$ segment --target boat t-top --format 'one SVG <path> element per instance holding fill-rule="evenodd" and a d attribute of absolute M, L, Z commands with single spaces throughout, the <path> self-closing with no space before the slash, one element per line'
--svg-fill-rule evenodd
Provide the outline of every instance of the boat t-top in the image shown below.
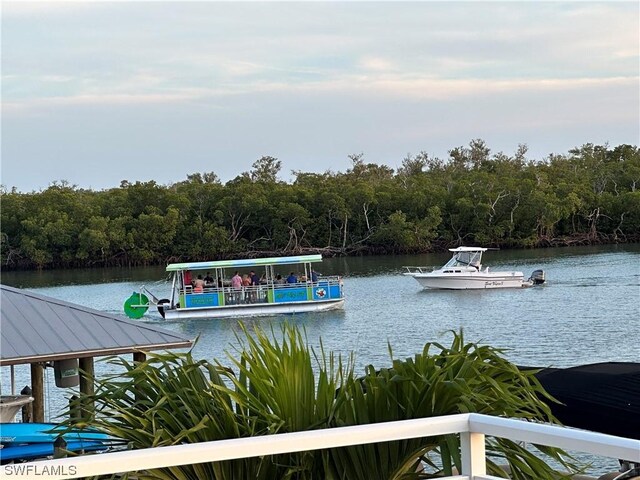
<path fill-rule="evenodd" d="M 452 258 L 441 268 L 434 270 L 424 267 L 404 267 L 408 270 L 404 275 L 413 277 L 424 289 L 484 289 L 507 288 L 522 288 L 541 284 L 545 282 L 544 272 L 540 270 L 534 271 L 530 277 L 526 280 L 522 272 L 514 271 L 489 271 L 489 266 L 483 269 L 481 261 L 483 253 L 489 248 L 459 246 L 450 250 L 453 254 Z"/>
<path fill-rule="evenodd" d="M 166 298 L 155 296 L 145 285 L 124 302 L 125 314 L 132 318 L 142 318 L 150 304 L 154 304 L 165 319 L 171 320 L 187 318 L 216 318 L 324 311 L 343 308 L 344 304 L 343 282 L 339 276 L 324 276 L 316 272 L 312 265 L 322 261 L 322 255 L 295 256 L 169 264 L 165 270 L 171 273 L 172 281 L 171 289 Z"/>

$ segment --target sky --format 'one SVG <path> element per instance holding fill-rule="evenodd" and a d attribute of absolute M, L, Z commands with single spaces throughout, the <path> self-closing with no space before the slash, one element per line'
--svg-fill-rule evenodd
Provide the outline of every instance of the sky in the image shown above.
<path fill-rule="evenodd" d="M 495 153 L 515 154 L 519 144 L 528 145 L 527 159 L 538 160 L 587 144 L 640 144 L 640 11 L 639 2 L 478 2 L 334 2 L 1 2 L 2 52 L 1 185 L 24 192 L 45 190 L 51 183 L 65 181 L 80 188 L 99 190 L 120 186 L 121 181 L 154 181 L 165 186 L 186 179 L 188 174 L 214 172 L 224 183 L 247 171 L 262 156 L 277 157 L 282 163 L 280 179 L 291 182 L 293 170 L 308 172 L 344 172 L 352 165 L 348 155 L 362 153 L 364 161 L 398 168 L 405 157 L 422 152 L 446 160 L 449 150 L 479 138 Z"/>

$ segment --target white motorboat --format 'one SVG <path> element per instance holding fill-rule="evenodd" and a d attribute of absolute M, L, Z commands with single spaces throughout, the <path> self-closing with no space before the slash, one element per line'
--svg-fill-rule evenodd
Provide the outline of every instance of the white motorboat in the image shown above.
<path fill-rule="evenodd" d="M 523 272 L 513 271 L 489 271 L 489 267 L 483 268 L 481 262 L 483 253 L 489 248 L 471 247 L 460 247 L 450 249 L 454 256 L 442 267 L 432 271 L 425 267 L 404 267 L 408 270 L 404 275 L 413 277 L 423 288 L 440 289 L 484 289 L 507 288 L 523 288 L 541 284 L 545 282 L 544 272 L 540 270 L 535 270 L 529 278 L 525 280 Z"/>

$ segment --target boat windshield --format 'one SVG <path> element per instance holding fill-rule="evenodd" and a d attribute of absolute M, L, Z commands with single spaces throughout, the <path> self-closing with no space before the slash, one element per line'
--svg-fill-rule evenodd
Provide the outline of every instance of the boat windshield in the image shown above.
<path fill-rule="evenodd" d="M 481 263 L 482 251 L 463 251 L 461 252 L 456 252 L 452 258 L 447 263 L 443 268 L 457 267 L 462 266 L 471 266 L 480 269 Z"/>

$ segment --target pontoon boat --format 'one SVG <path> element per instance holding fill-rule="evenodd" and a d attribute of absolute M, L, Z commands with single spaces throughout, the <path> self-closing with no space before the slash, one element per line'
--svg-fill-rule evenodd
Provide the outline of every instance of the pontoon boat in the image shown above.
<path fill-rule="evenodd" d="M 165 269 L 172 274 L 172 287 L 167 298 L 159 298 L 145 287 L 131 296 L 124 304 L 125 313 L 133 318 L 140 318 L 146 311 L 150 303 L 156 305 L 159 312 L 165 319 L 236 317 L 324 311 L 343 308 L 344 304 L 343 282 L 339 276 L 322 276 L 312 268 L 312 264 L 323 261 L 321 255 L 298 256 L 171 264 Z M 237 272 L 241 275 L 252 272 L 258 280 L 249 285 L 239 285 L 231 280 Z"/>

